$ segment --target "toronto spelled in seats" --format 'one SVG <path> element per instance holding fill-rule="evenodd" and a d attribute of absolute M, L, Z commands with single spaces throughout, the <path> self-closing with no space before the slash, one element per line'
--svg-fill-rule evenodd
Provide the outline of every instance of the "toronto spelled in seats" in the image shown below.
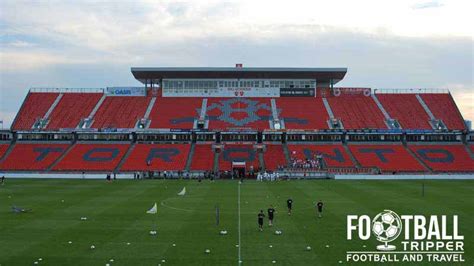
<path fill-rule="evenodd" d="M 283 150 L 283 146 L 280 144 L 266 144 L 266 150 L 264 153 L 264 161 L 266 170 L 277 170 L 279 166 L 287 166 L 287 162 L 285 158 Z"/>
<path fill-rule="evenodd" d="M 158 97 L 150 114 L 149 118 L 151 121 L 150 128 L 190 129 L 193 128 L 193 123 L 196 118 L 199 118 L 202 102 L 202 98 L 194 98 L 172 97 Z"/>
<path fill-rule="evenodd" d="M 62 128 L 76 128 L 82 119 L 87 117 L 100 99 L 103 94 L 99 93 L 65 93 L 61 99 L 58 104 L 54 109 L 49 118 L 49 122 L 46 129 L 51 129 L 55 130 Z"/>
<path fill-rule="evenodd" d="M 310 97 L 290 97 L 286 98 L 282 97 L 280 98 L 276 98 L 276 103 L 279 114 L 279 118 L 284 120 L 285 124 L 285 128 L 290 129 L 328 129 L 327 121 L 329 120 L 329 116 L 326 110 L 321 97 L 316 98 Z"/>
<path fill-rule="evenodd" d="M 128 96 L 108 96 L 101 105 L 94 117 L 94 121 L 91 128 L 134 128 L 137 121 L 143 117 L 151 99 L 150 97 Z"/>
<path fill-rule="evenodd" d="M 362 95 L 342 95 L 338 97 L 331 97 L 327 98 L 335 117 L 341 119 L 344 129 L 387 129 L 387 128 L 383 114 L 371 97 Z"/>
<path fill-rule="evenodd" d="M 120 170 L 123 171 L 129 171 L 148 170 L 152 171 L 175 170 L 184 170 L 189 152 L 190 148 L 190 144 L 137 144 L 127 158 Z"/>
<path fill-rule="evenodd" d="M 64 153 L 69 146 L 69 144 L 61 144 L 39 143 L 31 144 L 17 143 L 9 154 L 5 160 L 0 163 L 0 169 L 5 170 L 35 170 L 42 171 L 46 170 L 50 166 Z"/>
<path fill-rule="evenodd" d="M 415 94 L 377 94 L 377 97 L 384 108 L 392 119 L 397 119 L 403 129 L 432 129 L 429 123 L 430 118 L 421 105 L 417 99 Z"/>
<path fill-rule="evenodd" d="M 272 114 L 270 98 L 209 98 L 207 106 L 207 116 L 209 120 L 209 129 L 245 128 L 262 130 L 265 129 L 269 129 L 269 122 L 272 118 Z"/>
<path fill-rule="evenodd" d="M 349 146 L 351 152 L 359 163 L 364 167 L 376 167 L 383 171 L 396 172 L 415 172 L 426 171 L 426 169 L 412 156 L 410 154 L 403 145 L 399 144 L 389 145 L 361 145 L 355 144 Z"/>
<path fill-rule="evenodd" d="M 444 122 L 448 129 L 464 130 L 465 128 L 464 122 L 454 101 L 451 94 L 443 93 L 436 94 L 419 94 L 428 107 L 433 114 L 435 118 L 440 119 Z"/>
<path fill-rule="evenodd" d="M 115 169 L 129 147 L 129 144 L 89 144 L 79 143 L 74 145 L 74 146 L 62 160 L 56 164 L 53 170 L 58 171 L 111 171 Z"/>
<path fill-rule="evenodd" d="M 208 144 L 196 144 L 191 164 L 190 169 L 191 170 L 195 170 L 208 171 L 213 169 L 213 166 L 214 154 L 212 150 L 212 145 Z"/>
<path fill-rule="evenodd" d="M 414 145 L 416 144 L 408 146 L 412 151 L 431 168 L 435 171 L 442 172 L 461 172 L 474 171 L 474 160 L 471 158 L 464 145 L 459 144 L 445 145 Z"/>
<path fill-rule="evenodd" d="M 29 93 L 18 114 L 12 129 L 17 130 L 31 130 L 33 126 L 37 119 L 43 118 L 47 112 L 58 96 L 58 93 Z"/>
<path fill-rule="evenodd" d="M 311 145 L 307 144 L 294 144 L 288 146 L 290 157 L 294 159 L 314 159 L 318 155 L 322 155 L 324 159 L 325 164 L 329 167 L 355 167 L 351 160 L 349 156 L 342 145 L 340 144 Z"/>
<path fill-rule="evenodd" d="M 248 171 L 253 165 L 253 169 L 257 170 L 259 167 L 259 165 L 257 153 L 254 149 L 252 145 L 226 144 L 223 150 L 219 156 L 219 170 L 227 171 L 232 170 L 232 162 L 245 162 L 245 166 Z"/>

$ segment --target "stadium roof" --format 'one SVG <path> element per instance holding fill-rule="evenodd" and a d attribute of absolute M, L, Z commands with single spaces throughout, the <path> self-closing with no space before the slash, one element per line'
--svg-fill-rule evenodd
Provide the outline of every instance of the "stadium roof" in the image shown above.
<path fill-rule="evenodd" d="M 347 71 L 347 68 L 286 68 L 264 67 L 132 67 L 131 70 L 134 77 L 142 83 L 150 82 L 150 80 L 171 79 L 183 79 L 187 78 L 196 79 L 233 79 L 237 78 L 242 79 L 315 79 L 320 82 L 330 82 L 331 79 L 334 84 L 343 79 Z"/>

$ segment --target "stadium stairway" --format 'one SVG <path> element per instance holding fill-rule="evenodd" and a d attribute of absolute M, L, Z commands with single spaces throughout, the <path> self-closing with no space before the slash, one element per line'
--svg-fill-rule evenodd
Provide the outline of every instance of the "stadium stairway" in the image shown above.
<path fill-rule="evenodd" d="M 14 140 L 15 141 L 11 142 L 5 151 L 1 157 L 0 155 L 0 162 L 1 162 L 6 159 L 13 149 L 15 145 L 16 141 Z"/>
<path fill-rule="evenodd" d="M 126 161 L 128 157 L 129 157 L 136 145 L 136 142 L 133 142 L 129 147 L 125 154 L 120 161 L 114 170 L 114 173 L 118 173 L 123 165 Z"/>
<path fill-rule="evenodd" d="M 355 157 L 352 153 L 348 146 L 346 142 L 342 142 L 344 143 L 342 145 L 344 149 L 349 156 L 349 157 L 354 165 L 355 165 L 356 168 L 361 168 L 361 164 L 360 163 Z"/>
<path fill-rule="evenodd" d="M 286 142 L 282 144 L 283 148 L 283 151 L 286 162 L 286 166 L 289 166 L 290 162 L 291 158 L 290 160 L 290 155 L 287 143 Z"/>
<path fill-rule="evenodd" d="M 427 172 L 432 173 L 433 173 L 433 169 L 430 167 L 414 153 L 408 146 L 406 142 L 407 141 L 403 141 L 402 145 L 413 158 L 424 167 Z"/>
<path fill-rule="evenodd" d="M 60 161 L 64 159 L 64 158 L 71 150 L 74 146 L 76 142 L 76 140 L 73 140 L 67 149 L 45 170 L 48 171 L 48 172 L 52 170 Z"/>
<path fill-rule="evenodd" d="M 218 172 L 220 170 L 219 167 L 219 157 L 220 153 L 215 152 L 215 149 L 214 151 L 213 167 L 214 172 Z"/>
<path fill-rule="evenodd" d="M 266 171 L 265 165 L 264 156 L 263 152 L 259 151 L 257 152 L 260 169 L 263 171 Z"/>
<path fill-rule="evenodd" d="M 185 166 L 185 171 L 190 171 L 192 160 L 194 157 L 195 148 L 196 144 L 197 143 L 193 142 L 191 144 L 190 150 L 188 154 L 187 160 Z"/>
<path fill-rule="evenodd" d="M 56 98 L 55 100 L 46 113 L 43 118 L 44 120 L 48 120 L 48 118 L 49 118 L 51 114 L 59 103 L 63 97 L 65 95 L 62 93 L 60 93 Z"/>

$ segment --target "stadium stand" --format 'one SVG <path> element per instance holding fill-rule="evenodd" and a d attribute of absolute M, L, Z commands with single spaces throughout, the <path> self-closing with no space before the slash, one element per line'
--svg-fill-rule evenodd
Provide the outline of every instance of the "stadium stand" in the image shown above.
<path fill-rule="evenodd" d="M 32 143 L 16 143 L 12 150 L 9 154 L 0 164 L 0 169 L 5 170 L 11 170 L 15 171 L 22 170 L 39 170 L 43 171 L 48 169 L 48 167 L 54 163 L 66 150 L 70 144 L 62 144 L 40 143 L 30 144 Z"/>
<path fill-rule="evenodd" d="M 457 144 L 451 144 L 441 145 L 437 144 L 433 145 L 423 145 L 413 144 L 408 146 L 423 162 L 435 171 L 440 172 L 470 172 L 474 171 L 474 161 L 469 154 L 463 145 Z"/>
<path fill-rule="evenodd" d="M 9 144 L 0 144 L 0 159 L 1 161 L 3 157 L 6 153 L 9 147 Z"/>
<path fill-rule="evenodd" d="M 212 149 L 212 145 L 208 144 L 196 144 L 190 168 L 190 170 L 208 171 L 212 169 L 213 169 L 213 165 L 214 153 Z"/>
<path fill-rule="evenodd" d="M 180 129 L 178 128 L 187 129 L 192 129 L 194 120 L 199 117 L 199 111 L 201 108 L 202 98 L 170 97 L 158 97 L 152 110 L 149 117 L 151 121 L 150 128 L 161 128 Z M 179 108 L 179 112 L 177 112 L 177 108 Z"/>
<path fill-rule="evenodd" d="M 190 144 L 136 144 L 132 152 L 130 153 L 125 162 L 120 169 L 122 171 L 138 171 L 143 170 L 152 171 L 175 170 L 184 170 L 190 148 Z"/>
<path fill-rule="evenodd" d="M 343 95 L 336 97 L 331 97 L 327 98 L 335 117 L 341 119 L 344 129 L 388 129 L 383 119 L 385 119 L 382 113 L 372 98 L 364 95 Z"/>
<path fill-rule="evenodd" d="M 50 116 L 48 126 L 47 124 L 47 129 L 51 130 L 55 130 L 63 128 L 76 128 L 79 124 L 82 119 L 87 117 L 100 99 L 103 94 L 99 93 L 65 93 L 53 111 Z"/>
<path fill-rule="evenodd" d="M 429 123 L 430 118 L 421 105 L 417 99 L 415 94 L 377 94 L 377 97 L 383 106 L 390 116 L 390 118 L 398 120 L 398 121 L 403 129 L 426 129 L 428 130 L 433 129 Z"/>
<path fill-rule="evenodd" d="M 376 167 L 385 172 L 421 172 L 428 171 L 414 158 L 413 158 L 403 145 L 399 144 L 387 145 L 365 145 L 353 144 L 348 146 L 355 159 L 364 167 Z"/>
<path fill-rule="evenodd" d="M 268 170 L 273 170 L 271 171 L 277 170 L 279 166 L 285 166 L 285 168 L 288 164 L 284 155 L 283 148 L 283 146 L 279 144 L 266 144 L 266 150 L 264 153 L 264 157 L 265 169 Z"/>
<path fill-rule="evenodd" d="M 115 169 L 129 147 L 129 144 L 121 144 L 77 143 L 72 148 L 65 157 L 54 166 L 52 170 L 57 171 L 112 171 Z"/>
<path fill-rule="evenodd" d="M 254 149 L 252 145 L 227 144 L 226 144 L 221 152 L 219 156 L 219 170 L 228 171 L 232 170 L 232 162 L 245 162 L 246 164 L 245 166 L 248 171 L 252 166 L 256 171 L 259 167 L 259 165 L 257 153 Z"/>
<path fill-rule="evenodd" d="M 323 104 L 322 98 L 304 97 L 290 97 L 286 98 L 282 97 L 280 98 L 276 98 L 276 103 L 277 107 L 280 111 L 279 118 L 284 120 L 286 130 L 287 129 L 329 129 L 328 124 L 329 116 Z"/>
<path fill-rule="evenodd" d="M 108 96 L 102 104 L 95 115 L 93 125 L 92 123 L 92 128 L 134 128 L 137 121 L 144 116 L 149 103 L 152 97 L 128 96 Z"/>
<path fill-rule="evenodd" d="M 269 120 L 272 119 L 271 103 L 269 98 L 209 98 L 207 108 L 207 116 L 209 119 L 209 129 L 247 128 L 257 130 L 269 129 Z"/>
<path fill-rule="evenodd" d="M 325 162 L 328 167 L 355 167 L 349 156 L 342 145 L 343 144 L 289 144 L 288 147 L 290 153 L 290 157 L 303 160 L 304 159 L 314 159 L 315 155 L 321 154 L 323 157 Z"/>
<path fill-rule="evenodd" d="M 53 103 L 56 99 L 60 93 L 48 93 L 30 92 L 27 96 L 13 124 L 12 129 L 15 130 L 31 130 L 33 126 L 37 119 L 43 118 Z"/>
<path fill-rule="evenodd" d="M 463 130 L 466 128 L 462 117 L 451 95 L 447 93 L 429 93 L 425 94 L 420 94 L 420 95 L 435 117 L 442 120 L 448 129 L 457 130 Z"/>

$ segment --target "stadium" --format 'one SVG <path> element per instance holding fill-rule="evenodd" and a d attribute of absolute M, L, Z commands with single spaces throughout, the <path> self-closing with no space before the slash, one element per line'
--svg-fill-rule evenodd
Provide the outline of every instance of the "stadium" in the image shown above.
<path fill-rule="evenodd" d="M 367 214 L 371 216 L 389 208 L 401 214 L 455 216 L 446 226 L 454 228 L 453 235 L 463 234 L 464 243 L 448 258 L 438 249 L 429 258 L 430 246 L 407 262 L 420 265 L 472 263 L 472 203 L 472 180 L 474 172 L 474 135 L 448 90 L 430 89 L 392 89 L 336 86 L 346 76 L 347 68 L 324 68 L 246 67 L 237 63 L 234 67 L 131 67 L 131 73 L 141 86 L 132 87 L 76 88 L 33 88 L 29 90 L 10 129 L 1 131 L 0 152 L 0 173 L 4 177 L 0 191 L 1 220 L 0 265 L 332 265 L 366 263 L 399 262 L 402 258 L 388 252 L 385 260 L 365 260 L 357 256 L 374 248 L 378 242 L 393 241 L 393 234 L 384 239 L 380 236 L 386 216 L 401 221 L 393 212 L 379 214 L 374 220 L 373 230 L 377 237 L 362 241 L 350 241 L 346 236 L 350 214 Z M 255 221 L 257 213 L 268 208 L 276 208 L 275 224 L 258 231 Z M 324 201 L 324 215 L 317 217 L 315 207 L 317 201 Z M 287 199 L 294 201 L 293 210 L 287 210 Z"/>

